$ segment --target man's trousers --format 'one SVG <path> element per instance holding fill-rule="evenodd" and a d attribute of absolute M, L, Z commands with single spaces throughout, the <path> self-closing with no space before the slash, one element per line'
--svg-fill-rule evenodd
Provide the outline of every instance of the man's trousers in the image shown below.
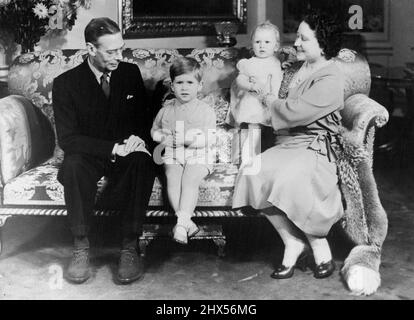
<path fill-rule="evenodd" d="M 123 238 L 139 235 L 142 231 L 142 226 L 154 181 L 154 164 L 151 157 L 147 154 L 142 152 L 134 152 L 125 157 L 117 157 L 115 162 L 100 159 L 89 155 L 79 154 L 65 155 L 62 167 L 57 178 L 63 184 L 65 200 L 72 233 L 75 237 L 87 236 L 90 228 L 90 222 L 94 208 L 122 210 L 121 229 Z M 97 183 L 102 176 L 106 176 L 109 182 L 96 204 L 95 202 Z"/>

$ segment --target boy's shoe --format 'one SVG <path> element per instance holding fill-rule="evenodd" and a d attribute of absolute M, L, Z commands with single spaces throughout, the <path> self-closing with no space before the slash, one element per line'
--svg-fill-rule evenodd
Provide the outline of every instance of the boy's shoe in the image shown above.
<path fill-rule="evenodd" d="M 191 219 L 187 225 L 187 234 L 189 238 L 193 237 L 194 236 L 201 230 L 199 228 Z"/>
<path fill-rule="evenodd" d="M 176 224 L 173 229 L 173 237 L 174 241 L 175 241 L 182 244 L 187 244 L 188 242 L 188 234 L 187 227 L 183 225 L 179 224 Z"/>
<path fill-rule="evenodd" d="M 73 255 L 67 270 L 66 275 L 66 279 L 71 282 L 78 284 L 85 282 L 90 277 L 89 262 L 89 248 L 77 248 L 73 250 Z"/>

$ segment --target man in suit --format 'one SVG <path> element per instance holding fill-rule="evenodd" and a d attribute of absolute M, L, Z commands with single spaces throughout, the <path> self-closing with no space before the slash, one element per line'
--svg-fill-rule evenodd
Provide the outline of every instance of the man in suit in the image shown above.
<path fill-rule="evenodd" d="M 121 283 L 129 283 L 140 278 L 143 273 L 143 263 L 137 253 L 137 236 L 141 233 L 142 224 L 154 181 L 153 161 L 146 147 L 150 140 L 150 128 L 152 121 L 149 117 L 145 88 L 139 68 L 133 64 L 122 62 L 122 52 L 125 45 L 118 25 L 108 18 L 97 18 L 90 21 L 84 32 L 88 56 L 82 64 L 58 76 L 53 83 L 53 104 L 58 141 L 65 154 L 63 164 L 57 177 L 64 187 L 64 193 L 71 230 L 74 237 L 74 245 L 73 256 L 65 274 L 68 280 L 75 283 L 81 283 L 89 279 L 89 244 L 88 235 L 92 213 L 95 206 L 97 183 L 103 175 L 107 177 L 109 182 L 103 193 L 101 205 L 107 208 L 122 209 L 121 224 L 122 246 L 116 279 Z"/>

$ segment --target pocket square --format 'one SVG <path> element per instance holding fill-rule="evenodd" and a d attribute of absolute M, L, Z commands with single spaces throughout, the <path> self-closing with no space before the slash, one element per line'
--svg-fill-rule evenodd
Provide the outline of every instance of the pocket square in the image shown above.
<path fill-rule="evenodd" d="M 133 95 L 127 95 L 127 100 L 128 100 L 134 97 Z"/>

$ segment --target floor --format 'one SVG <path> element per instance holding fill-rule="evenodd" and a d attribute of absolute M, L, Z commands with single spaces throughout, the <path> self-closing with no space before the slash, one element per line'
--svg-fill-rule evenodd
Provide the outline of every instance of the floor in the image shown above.
<path fill-rule="evenodd" d="M 62 270 L 67 264 L 71 255 L 71 236 L 67 229 L 65 217 L 17 217 L 9 219 L 3 229 L 4 248 L 0 260 L 0 299 L 168 299 L 198 299 L 202 300 L 231 299 L 376 299 L 414 299 L 414 164 L 414 152 L 406 152 L 404 159 L 378 155 L 374 170 L 382 202 L 388 214 L 390 231 L 384 244 L 381 269 L 382 285 L 376 294 L 368 297 L 359 297 L 351 295 L 340 278 L 338 269 L 332 277 L 322 280 L 314 279 L 311 271 L 304 272 L 296 271 L 294 277 L 288 280 L 274 280 L 269 277 L 275 261 L 279 260 L 283 247 L 279 238 L 264 219 L 243 219 L 227 221 L 224 226 L 228 237 L 227 254 L 224 258 L 217 257 L 215 245 L 209 241 L 193 241 L 187 246 L 178 245 L 167 239 L 159 239 L 149 246 L 146 261 L 146 272 L 143 279 L 130 285 L 122 286 L 114 284 L 113 277 L 117 265 L 119 236 L 113 233 L 111 226 L 119 221 L 114 218 L 98 218 L 91 239 L 94 248 L 92 252 L 93 277 L 81 285 L 72 285 L 61 278 Z M 329 238 L 336 263 L 339 268 L 350 249 L 349 244 L 338 232 L 333 232 Z"/>

